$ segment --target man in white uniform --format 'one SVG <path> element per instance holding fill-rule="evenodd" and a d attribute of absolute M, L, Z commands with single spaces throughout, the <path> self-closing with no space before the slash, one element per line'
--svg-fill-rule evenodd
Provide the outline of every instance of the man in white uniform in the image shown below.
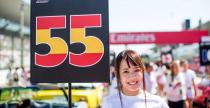
<path fill-rule="evenodd" d="M 153 67 L 151 63 L 147 63 L 149 64 L 145 64 L 146 70 L 145 74 L 144 75 L 145 79 L 144 77 L 145 81 L 146 89 L 149 93 L 153 94 L 157 94 L 157 79 L 155 74 L 154 71 Z"/>
<path fill-rule="evenodd" d="M 188 108 L 192 108 L 193 103 L 193 99 L 196 95 L 195 81 L 196 75 L 194 71 L 189 69 L 189 65 L 187 60 L 183 60 L 180 62 L 181 68 L 182 66 L 182 71 L 185 77 L 186 88 L 187 92 L 187 96 L 186 107 Z"/>

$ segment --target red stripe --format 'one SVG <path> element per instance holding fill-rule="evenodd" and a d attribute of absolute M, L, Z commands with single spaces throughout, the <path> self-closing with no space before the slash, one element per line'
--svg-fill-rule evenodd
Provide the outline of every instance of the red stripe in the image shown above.
<path fill-rule="evenodd" d="M 89 26 L 94 27 L 101 26 L 101 16 L 99 15 L 82 15 L 80 16 L 71 16 L 71 28 L 85 28 L 86 25 L 86 27 Z"/>
<path fill-rule="evenodd" d="M 208 35 L 208 31 L 204 30 L 203 31 L 197 30 L 193 31 L 189 31 L 173 32 L 134 32 L 114 33 L 110 33 L 110 44 L 146 44 L 150 43 L 161 44 L 169 44 L 186 43 L 184 44 L 199 42 L 201 37 L 203 36 L 207 36 Z"/>
<path fill-rule="evenodd" d="M 65 16 L 49 16 L 51 17 L 47 16 L 49 17 L 38 17 L 37 20 L 37 29 L 43 29 L 56 28 L 60 28 L 63 27 L 61 28 L 65 27 Z"/>
<path fill-rule="evenodd" d="M 71 56 L 70 63 L 72 64 L 83 67 L 93 65 L 97 63 L 100 59 L 102 57 L 103 53 L 84 53 L 80 55 L 75 55 L 77 54 L 70 53 L 70 58 Z"/>
<path fill-rule="evenodd" d="M 46 56 L 36 54 L 36 56 L 35 54 L 36 58 L 35 63 L 42 66 L 47 67 L 51 67 L 59 64 L 66 58 L 66 54 L 52 54 L 44 55 Z"/>

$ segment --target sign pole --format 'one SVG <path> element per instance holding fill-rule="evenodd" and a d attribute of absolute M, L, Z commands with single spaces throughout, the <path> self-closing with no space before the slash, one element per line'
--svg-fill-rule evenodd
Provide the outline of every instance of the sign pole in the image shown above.
<path fill-rule="evenodd" d="M 71 93 L 71 83 L 68 83 L 68 102 L 69 108 L 72 108 L 72 103 L 71 96 L 72 98 Z"/>
<path fill-rule="evenodd" d="M 24 35 L 23 31 L 24 25 L 24 4 L 23 0 L 19 1 L 21 2 L 20 7 L 21 8 L 20 11 L 21 11 L 20 14 L 20 32 L 21 46 L 20 45 L 21 51 L 20 49 L 21 53 L 20 51 L 21 55 L 20 53 L 20 60 L 21 58 L 20 62 L 21 60 L 20 64 L 21 68 L 24 64 L 24 59 L 23 61 L 24 57 Z"/>

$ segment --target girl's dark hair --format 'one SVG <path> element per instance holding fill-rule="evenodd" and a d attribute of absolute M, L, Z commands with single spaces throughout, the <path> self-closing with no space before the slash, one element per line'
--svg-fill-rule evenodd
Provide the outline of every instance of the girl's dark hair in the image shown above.
<path fill-rule="evenodd" d="M 117 57 L 116 60 L 115 66 L 116 74 L 117 82 L 119 97 L 120 97 L 121 107 L 123 108 L 122 96 L 120 91 L 122 90 L 122 86 L 121 82 L 119 68 L 120 70 L 120 65 L 122 60 L 126 60 L 127 63 L 130 68 L 130 64 L 129 66 L 130 63 L 135 66 L 139 66 L 143 74 L 143 90 L 145 97 L 145 105 L 147 108 L 146 102 L 145 85 L 145 80 L 144 80 L 145 78 L 144 77 L 145 67 L 141 59 L 140 55 L 136 52 L 132 50 L 125 50 L 121 52 L 120 52 Z"/>

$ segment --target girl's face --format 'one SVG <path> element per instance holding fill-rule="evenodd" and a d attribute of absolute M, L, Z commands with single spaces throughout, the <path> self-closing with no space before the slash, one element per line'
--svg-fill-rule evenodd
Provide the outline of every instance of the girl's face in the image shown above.
<path fill-rule="evenodd" d="M 171 71 L 175 73 L 173 74 L 177 74 L 180 70 L 180 68 L 178 64 L 177 63 L 173 63 L 171 69 L 173 70 Z"/>
<path fill-rule="evenodd" d="M 126 60 L 123 59 L 120 64 L 120 66 L 119 70 L 120 76 L 122 87 L 122 92 L 127 95 L 136 95 L 140 92 L 142 81 L 143 83 L 143 75 L 142 70 L 139 66 L 135 66 L 131 63 L 127 64 Z"/>

